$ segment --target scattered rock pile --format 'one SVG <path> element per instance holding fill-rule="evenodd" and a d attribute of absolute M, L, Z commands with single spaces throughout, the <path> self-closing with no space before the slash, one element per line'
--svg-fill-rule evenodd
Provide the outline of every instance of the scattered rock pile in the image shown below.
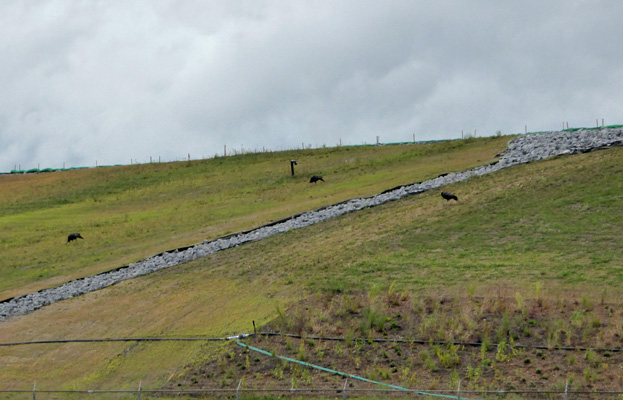
<path fill-rule="evenodd" d="M 554 156 L 586 152 L 623 144 L 623 129 L 599 129 L 542 133 L 521 136 L 511 141 L 498 162 L 466 171 L 448 174 L 426 181 L 396 188 L 371 197 L 353 199 L 313 211 L 307 212 L 248 231 L 201 243 L 187 248 L 163 253 L 111 271 L 71 281 L 63 285 L 16 297 L 0 303 L 0 321 L 12 316 L 24 315 L 44 306 L 112 285 L 118 282 L 154 272 L 161 269 L 170 267 L 248 242 L 258 240 L 294 229 L 301 228 L 348 213 L 375 206 L 410 195 L 423 192 L 516 165 L 544 159 Z"/>

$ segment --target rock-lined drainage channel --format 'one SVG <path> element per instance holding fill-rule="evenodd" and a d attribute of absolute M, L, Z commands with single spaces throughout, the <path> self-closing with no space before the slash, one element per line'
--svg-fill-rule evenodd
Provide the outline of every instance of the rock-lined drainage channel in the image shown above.
<path fill-rule="evenodd" d="M 397 187 L 371 197 L 352 199 L 312 211 L 299 214 L 247 231 L 158 254 L 147 259 L 95 275 L 73 280 L 63 285 L 16 297 L 0 302 L 0 322 L 9 317 L 24 315 L 50 304 L 104 288 L 124 280 L 133 278 L 183 263 L 249 242 L 258 240 L 295 229 L 301 228 L 352 212 L 379 205 L 411 195 L 417 194 L 474 177 L 491 173 L 508 167 L 561 155 L 574 154 L 623 145 L 623 129 L 597 129 L 543 133 L 521 136 L 511 140 L 498 162 L 461 172 L 449 173 L 427 181 Z"/>

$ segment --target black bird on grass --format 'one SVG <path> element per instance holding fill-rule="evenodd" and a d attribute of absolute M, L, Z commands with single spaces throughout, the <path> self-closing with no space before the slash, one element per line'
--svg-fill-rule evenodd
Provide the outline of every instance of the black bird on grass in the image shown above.
<path fill-rule="evenodd" d="M 68 235 L 68 239 L 66 243 L 67 245 L 70 242 L 79 238 L 82 239 L 84 239 L 81 235 L 80 233 L 72 233 Z"/>
<path fill-rule="evenodd" d="M 452 200 L 458 201 L 458 197 L 455 195 L 449 192 L 441 192 L 441 197 L 448 201 Z"/>
<path fill-rule="evenodd" d="M 322 177 L 323 176 L 313 175 L 310 179 L 309 183 L 317 183 L 319 181 L 325 182 Z"/>

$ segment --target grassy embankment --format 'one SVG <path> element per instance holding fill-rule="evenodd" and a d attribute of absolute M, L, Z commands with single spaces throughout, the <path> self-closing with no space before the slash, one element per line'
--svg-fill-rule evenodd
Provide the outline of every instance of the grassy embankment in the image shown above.
<path fill-rule="evenodd" d="M 0 243 L 3 259 L 0 269 L 0 299 L 66 282 L 71 279 L 118 267 L 163 251 L 255 227 L 271 221 L 354 197 L 368 196 L 393 186 L 431 178 L 440 173 L 474 167 L 491 159 L 496 152 L 504 148 L 508 137 L 473 141 L 452 141 L 419 145 L 351 147 L 240 155 L 199 161 L 113 167 L 31 175 L 0 175 Z M 86 240 L 64 246 L 67 233 L 81 232 Z M 328 184 L 309 185 L 308 180 L 312 174 L 324 175 Z M 295 177 L 290 177 L 290 161 L 298 158 Z"/>
<path fill-rule="evenodd" d="M 361 291 L 374 301 L 379 293 L 399 293 L 416 310 L 420 295 L 482 297 L 491 305 L 504 296 L 516 299 L 556 298 L 588 304 L 614 303 L 612 317 L 604 327 L 620 326 L 621 249 L 616 244 L 622 228 L 622 148 L 525 165 L 454 185 L 450 189 L 460 195 L 460 203 L 441 202 L 437 192 L 424 194 L 233 249 L 166 271 L 119 284 L 105 290 L 50 306 L 29 315 L 0 324 L 0 341 L 80 337 L 175 336 L 198 335 L 217 336 L 250 330 L 250 320 L 265 324 L 290 305 L 313 294 L 345 293 L 355 296 Z M 54 239 L 10 241 L 14 235 L 2 234 L 3 250 L 14 251 L 12 260 L 19 260 L 19 248 L 45 247 L 19 274 L 8 268 L 5 294 L 108 268 L 179 245 L 243 229 L 291 214 L 353 197 L 368 195 L 393 186 L 430 178 L 439 173 L 465 169 L 491 160 L 508 139 L 504 138 L 407 147 L 332 149 L 280 154 L 262 168 L 261 158 L 270 155 L 242 156 L 237 160 L 212 160 L 184 166 L 189 175 L 173 164 L 116 168 L 107 181 L 93 179 L 107 170 L 80 171 L 64 185 L 83 179 L 89 189 L 74 187 L 73 203 L 44 207 L 54 184 L 44 182 L 20 187 L 29 193 L 15 196 L 31 203 L 20 212 L 16 204 L 8 208 L 0 223 L 27 234 L 45 214 L 57 216 L 41 229 Z M 35 378 L 39 387 L 107 388 L 116 387 L 134 389 L 140 379 L 146 387 L 188 383 L 188 373 L 219 353 L 218 346 L 174 343 L 138 344 L 103 344 L 39 345 L 0 349 L 1 381 L 6 388 L 29 388 Z M 35 260 L 56 252 L 59 266 L 69 258 L 58 238 L 66 229 L 86 232 L 107 221 L 106 234 L 95 234 L 71 249 L 74 268 L 60 269 L 53 277 L 38 277 Z M 247 186 L 229 191 L 225 182 L 220 189 L 227 194 L 212 193 L 232 209 L 198 222 L 211 208 L 203 197 L 210 198 L 204 175 L 220 162 L 228 164 L 209 181 L 219 180 L 226 171 L 233 171 Z M 306 176 L 286 177 L 290 158 L 297 158 L 307 175 L 318 172 L 327 175 L 328 185 L 315 187 L 306 184 Z M 272 190 L 257 183 L 257 178 L 273 173 L 278 167 L 283 172 Z M 230 385 L 238 376 L 234 374 L 218 381 Z M 10 176 L 16 194 L 19 179 Z M 107 250 L 99 251 L 98 241 L 109 245 Z M 124 190 L 112 188 L 129 179 Z M 414 337 L 417 332 L 400 332 L 401 336 Z M 477 323 L 468 335 L 479 335 Z M 140 214 L 154 216 L 152 220 L 135 217 Z M 165 232 L 151 233 L 155 225 Z"/>

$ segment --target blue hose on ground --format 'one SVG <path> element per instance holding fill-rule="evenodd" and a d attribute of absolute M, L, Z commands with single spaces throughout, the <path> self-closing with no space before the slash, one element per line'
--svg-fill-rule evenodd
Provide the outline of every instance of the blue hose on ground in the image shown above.
<path fill-rule="evenodd" d="M 286 361 L 295 363 L 326 372 L 358 380 L 388 387 L 397 390 L 412 392 L 422 395 L 454 399 L 459 399 L 459 396 L 446 395 L 438 394 L 416 391 L 402 387 L 381 382 L 375 381 L 351 374 L 334 370 L 313 364 L 287 357 L 275 355 L 267 351 L 243 343 L 239 340 L 237 340 L 237 344 L 241 346 L 254 351 L 271 357 L 275 357 Z M 468 400 L 462 397 L 461 398 Z"/>

